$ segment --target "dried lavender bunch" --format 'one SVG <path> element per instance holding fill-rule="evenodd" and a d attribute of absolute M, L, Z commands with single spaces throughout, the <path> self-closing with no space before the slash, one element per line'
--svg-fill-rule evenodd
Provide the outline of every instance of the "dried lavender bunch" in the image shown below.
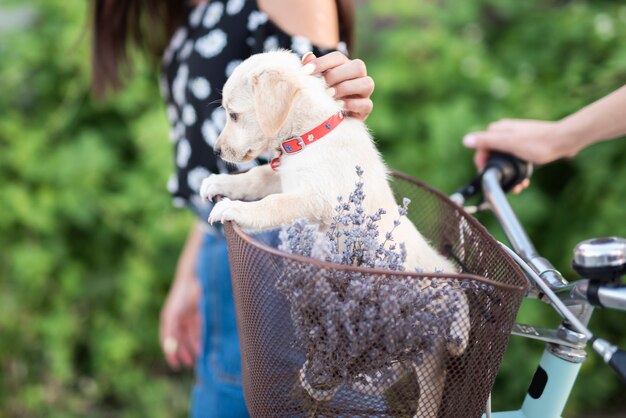
<path fill-rule="evenodd" d="M 307 355 L 305 378 L 310 386 L 318 390 L 329 390 L 343 384 L 367 384 L 375 376 L 379 380 L 394 380 L 397 369 L 393 364 L 420 364 L 425 353 L 430 353 L 440 343 L 446 339 L 459 302 L 458 286 L 453 288 L 451 281 L 430 278 L 424 281 L 393 275 L 374 275 L 339 269 L 320 269 L 313 278 L 311 272 L 304 264 L 286 262 L 284 273 L 277 281 L 276 287 L 288 299 L 297 344 Z M 393 230 L 385 233 L 384 239 L 379 239 L 380 233 L 378 223 L 385 212 L 381 209 L 372 215 L 364 212 L 363 169 L 356 167 L 358 179 L 354 190 L 347 199 L 339 197 L 333 222 L 325 233 L 316 225 L 300 219 L 281 231 L 279 249 L 291 253 L 351 266 L 403 271 L 406 254 L 404 244 L 393 242 Z M 393 227 L 399 225 L 401 217 L 406 216 L 409 200 L 404 198 Z"/>

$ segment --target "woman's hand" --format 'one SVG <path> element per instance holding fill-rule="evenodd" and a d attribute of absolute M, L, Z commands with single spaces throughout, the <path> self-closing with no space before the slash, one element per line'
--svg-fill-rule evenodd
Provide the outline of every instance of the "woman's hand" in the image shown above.
<path fill-rule="evenodd" d="M 574 157 L 579 150 L 567 136 L 562 128 L 560 122 L 551 122 L 535 120 L 503 119 L 489 125 L 486 131 L 470 133 L 463 138 L 463 142 L 466 147 L 476 149 L 474 161 L 478 169 L 482 170 L 486 164 L 490 150 L 494 150 L 512 154 L 524 160 L 537 164 L 545 164 L 564 157 Z"/>
<path fill-rule="evenodd" d="M 511 154 L 521 159 L 537 164 L 545 164 L 566 155 L 563 150 L 565 141 L 558 122 L 551 122 L 532 120 L 502 119 L 488 125 L 487 130 L 468 134 L 463 139 L 463 143 L 466 147 L 475 149 L 474 162 L 479 172 L 484 169 L 488 160 L 490 151 L 493 150 Z M 530 185 L 530 179 L 525 179 L 512 190 L 515 194 L 519 193 Z"/>
<path fill-rule="evenodd" d="M 373 108 L 373 104 L 370 97 L 374 90 L 375 85 L 373 79 L 367 75 L 367 69 L 364 62 L 359 59 L 350 59 L 340 52 L 335 51 L 320 57 L 316 57 L 310 52 L 305 54 L 302 59 L 303 64 L 313 66 L 311 74 L 320 73 L 324 77 L 329 87 L 329 94 L 334 97 L 351 116 L 363 120 L 367 119 Z"/>
<path fill-rule="evenodd" d="M 160 316 L 160 342 L 168 364 L 175 369 L 179 369 L 181 365 L 187 367 L 192 367 L 195 359 L 200 350 L 200 316 L 198 308 L 198 303 L 201 289 L 197 278 L 193 277 L 178 277 L 174 282 L 170 290 Z"/>
<path fill-rule="evenodd" d="M 178 261 L 174 280 L 161 311 L 159 328 L 160 342 L 168 364 L 177 370 L 181 365 L 191 367 L 200 351 L 200 328 L 201 322 L 198 304 L 201 292 L 200 285 L 195 268 L 204 235 L 202 225 L 198 222 L 192 227 Z"/>

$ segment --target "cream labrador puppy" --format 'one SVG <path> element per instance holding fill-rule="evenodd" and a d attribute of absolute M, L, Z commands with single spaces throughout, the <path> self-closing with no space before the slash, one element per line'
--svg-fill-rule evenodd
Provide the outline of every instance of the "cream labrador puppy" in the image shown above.
<path fill-rule="evenodd" d="M 298 57 L 289 51 L 276 51 L 252 56 L 237 66 L 223 88 L 223 105 L 228 115 L 226 125 L 216 143 L 215 150 L 224 160 L 236 163 L 248 161 L 268 152 L 279 155 L 271 164 L 259 166 L 241 174 L 214 174 L 204 180 L 201 186 L 201 196 L 209 200 L 218 195 L 226 197 L 214 206 L 208 221 L 233 221 L 246 229 L 259 230 L 275 228 L 303 217 L 326 228 L 331 222 L 338 196 L 346 197 L 354 190 L 355 166 L 362 166 L 365 197 L 364 206 L 367 212 L 374 213 L 382 207 L 386 212 L 379 223 L 381 232 L 391 231 L 397 215 L 397 204 L 388 182 L 388 171 L 363 121 L 343 116 L 340 106 L 327 94 L 324 79 L 305 72 Z M 395 242 L 405 242 L 407 252 L 406 269 L 413 272 L 418 267 L 424 271 L 458 272 L 457 268 L 431 246 L 407 218 L 403 217 L 394 231 Z M 444 367 L 444 346 L 426 358 L 423 366 L 416 366 L 421 392 L 417 417 L 435 416 L 441 399 L 445 376 Z M 463 293 L 458 306 L 457 320 L 452 324 L 450 335 L 462 344 L 448 344 L 447 351 L 454 355 L 463 353 L 467 345 L 470 326 L 467 300 Z M 420 370 L 430 369 L 428 380 Z"/>

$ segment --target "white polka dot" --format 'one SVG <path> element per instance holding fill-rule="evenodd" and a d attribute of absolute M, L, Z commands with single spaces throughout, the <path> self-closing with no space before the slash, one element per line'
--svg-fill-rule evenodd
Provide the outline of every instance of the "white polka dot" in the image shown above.
<path fill-rule="evenodd" d="M 191 40 L 187 40 L 180 51 L 178 60 L 185 60 L 190 56 L 193 49 L 193 41 Z"/>
<path fill-rule="evenodd" d="M 196 41 L 195 48 L 200 55 L 205 58 L 211 58 L 221 53 L 227 42 L 227 38 L 226 33 L 219 29 L 215 29 L 210 32 L 206 35 L 200 38 Z"/>
<path fill-rule="evenodd" d="M 171 125 L 173 125 L 177 122 L 178 118 L 178 113 L 177 109 L 173 104 L 169 104 L 167 107 L 167 113 L 168 119 Z"/>
<path fill-rule="evenodd" d="M 182 119 L 185 124 L 185 125 L 189 126 L 193 125 L 196 121 L 196 113 L 194 109 L 191 105 L 188 104 L 183 107 L 182 115 Z"/>
<path fill-rule="evenodd" d="M 242 9 L 244 5 L 244 0 L 229 0 L 226 7 L 226 10 L 229 15 L 233 15 L 239 13 Z"/>
<path fill-rule="evenodd" d="M 224 108 L 223 107 L 219 107 L 214 110 L 211 115 L 211 119 L 215 128 L 217 132 L 221 132 L 223 129 L 225 125 L 226 121 L 226 113 Z"/>
<path fill-rule="evenodd" d="M 191 26 L 195 27 L 199 24 L 201 20 L 208 3 L 205 2 L 198 5 L 190 14 L 189 21 Z"/>
<path fill-rule="evenodd" d="M 180 121 L 178 121 L 170 130 L 170 141 L 174 143 L 181 139 L 185 134 L 185 128 L 184 124 Z"/>
<path fill-rule="evenodd" d="M 211 92 L 211 88 L 210 84 L 208 80 L 202 77 L 198 77 L 190 81 L 189 87 L 193 95 L 197 98 L 201 100 L 205 99 L 209 96 Z"/>
<path fill-rule="evenodd" d="M 239 60 L 235 60 L 228 63 L 225 70 L 225 73 L 227 77 L 231 77 L 230 76 L 238 65 L 243 61 Z"/>
<path fill-rule="evenodd" d="M 292 42 L 291 49 L 298 54 L 302 55 L 307 52 L 312 50 L 312 44 L 310 40 L 304 37 L 300 36 L 292 36 Z"/>
<path fill-rule="evenodd" d="M 174 34 L 171 40 L 169 47 L 174 50 L 176 50 L 180 48 L 180 47 L 186 39 L 187 37 L 187 32 L 186 28 L 182 27 L 180 27 Z"/>
<path fill-rule="evenodd" d="M 187 37 L 187 31 L 185 27 L 180 27 L 174 34 L 171 39 L 169 44 L 164 53 L 163 61 L 166 65 L 170 63 L 174 54 L 176 50 L 178 50 L 183 43 Z"/>
<path fill-rule="evenodd" d="M 266 40 L 264 41 L 263 48 L 265 52 L 267 52 L 279 49 L 279 44 L 278 37 L 273 35 L 272 36 L 268 36 Z"/>
<path fill-rule="evenodd" d="M 211 174 L 206 168 L 202 167 L 197 167 L 188 172 L 187 178 L 187 182 L 189 186 L 193 191 L 197 193 L 203 180 Z"/>
<path fill-rule="evenodd" d="M 250 31 L 255 31 L 261 25 L 267 22 L 268 20 L 268 15 L 263 12 L 257 11 L 253 11 L 253 12 L 249 14 L 247 26 Z"/>
<path fill-rule="evenodd" d="M 222 16 L 224 8 L 223 3 L 216 2 L 218 3 L 213 3 L 208 6 L 206 13 L 203 20 L 203 26 L 207 28 L 213 27 L 219 21 Z"/>
<path fill-rule="evenodd" d="M 173 174 L 169 177 L 167 184 L 167 190 L 171 193 L 173 194 L 177 192 L 179 188 L 177 175 Z"/>
<path fill-rule="evenodd" d="M 166 65 L 170 64 L 171 61 L 173 57 L 174 52 L 173 50 L 168 48 L 168 49 L 165 50 L 163 57 L 163 63 Z"/>
<path fill-rule="evenodd" d="M 178 121 L 171 132 L 171 139 L 174 143 L 175 142 L 181 139 L 185 134 L 185 128 L 184 124 L 180 121 Z"/>
<path fill-rule="evenodd" d="M 178 70 L 177 74 L 172 84 L 172 94 L 175 101 L 181 106 L 186 102 L 185 97 L 186 88 L 188 76 L 189 71 L 187 65 L 181 65 Z"/>
<path fill-rule="evenodd" d="M 256 40 L 254 38 L 250 37 L 249 36 L 246 40 L 247 45 L 251 47 L 255 45 L 256 45 Z"/>
<path fill-rule="evenodd" d="M 218 132 L 214 124 L 211 120 L 205 120 L 202 125 L 201 130 L 204 139 L 209 146 L 213 148 L 217 140 Z"/>
<path fill-rule="evenodd" d="M 184 168 L 187 166 L 189 158 L 191 154 L 191 148 L 189 143 L 187 139 L 184 138 L 179 141 L 177 148 L 176 159 L 176 163 L 179 168 Z"/>

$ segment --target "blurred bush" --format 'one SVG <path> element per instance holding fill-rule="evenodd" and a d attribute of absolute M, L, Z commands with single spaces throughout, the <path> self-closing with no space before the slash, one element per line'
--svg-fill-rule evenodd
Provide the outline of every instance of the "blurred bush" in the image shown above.
<path fill-rule="evenodd" d="M 172 162 L 167 135 L 167 124 L 155 80 L 155 72 L 140 64 L 135 79 L 122 94 L 105 103 L 92 102 L 89 93 L 89 49 L 86 2 L 56 0 L 2 5 L 3 22 L 25 27 L 0 33 L 0 292 L 0 417 L 174 417 L 186 409 L 189 396 L 189 376 L 173 378 L 166 368 L 158 344 L 158 313 L 192 217 L 172 209 L 165 185 Z"/>
<path fill-rule="evenodd" d="M 192 216 L 172 209 L 164 184 L 173 165 L 164 110 L 158 93 L 155 69 L 138 58 L 135 75 L 124 92 L 105 102 L 93 102 L 89 94 L 89 29 L 85 2 L 51 0 L 3 1 L 0 10 L 0 417 L 163 417 L 186 416 L 191 376 L 167 371 L 157 341 L 158 314 Z M 495 0 L 439 2 L 411 0 L 360 0 L 358 11 L 357 55 L 365 59 L 376 82 L 375 110 L 368 121 L 390 166 L 421 178 L 449 193 L 472 176 L 471 153 L 460 146 L 462 135 L 503 116 L 558 119 L 626 83 L 626 7 L 615 1 L 592 2 Z M 574 159 L 538 169 L 531 188 L 512 201 L 539 250 L 570 276 L 569 261 L 572 247 L 579 241 L 595 235 L 626 235 L 624 216 L 626 191 L 626 145 L 623 140 L 593 146 Z M 512 408 L 520 405 L 543 345 L 513 338 L 494 395 L 496 408 Z M 569 416 L 603 410 L 620 401 L 620 383 L 593 353 L 584 366 L 567 411 Z M 592 323 L 598 334 L 626 345 L 618 316 L 600 311 Z M 528 304 L 520 314 L 520 321 L 555 324 L 555 315 L 539 304 Z M 487 217 L 484 222 L 501 238 L 495 223 Z"/>

